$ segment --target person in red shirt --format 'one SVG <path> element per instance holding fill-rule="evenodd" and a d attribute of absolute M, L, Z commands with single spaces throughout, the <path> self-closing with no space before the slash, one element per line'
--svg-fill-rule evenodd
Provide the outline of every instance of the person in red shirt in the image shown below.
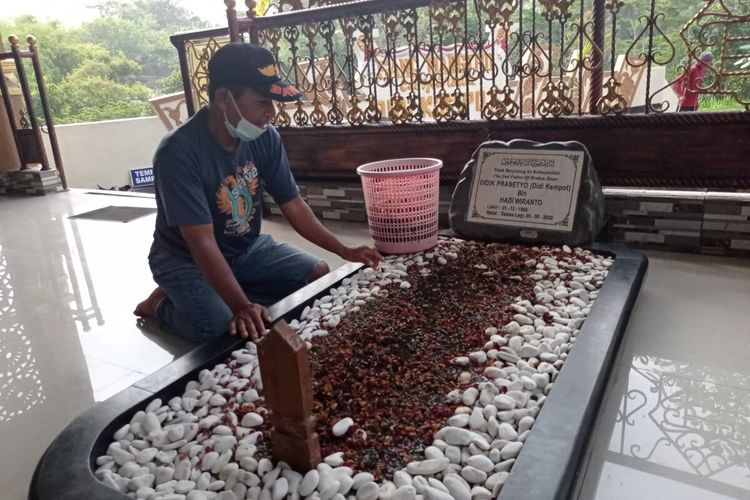
<path fill-rule="evenodd" d="M 714 57 L 711 52 L 703 52 L 700 56 L 697 62 L 690 67 L 687 73 L 682 75 L 675 83 L 676 90 L 679 96 L 678 107 L 679 112 L 697 111 L 699 103 L 699 91 L 702 86 L 705 72 L 705 68 L 713 63 Z"/>

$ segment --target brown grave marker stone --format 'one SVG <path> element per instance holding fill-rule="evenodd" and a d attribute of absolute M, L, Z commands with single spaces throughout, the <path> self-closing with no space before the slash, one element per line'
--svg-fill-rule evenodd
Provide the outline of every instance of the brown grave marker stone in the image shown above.
<path fill-rule="evenodd" d="M 313 405 L 312 374 L 306 345 L 284 320 L 275 324 L 270 333 L 259 342 L 258 348 L 259 362 L 266 403 L 271 410 L 270 420 L 273 427 L 271 434 L 272 451 L 275 458 L 285 462 L 297 471 L 306 471 L 314 468 L 322 461 L 318 436 L 315 431 L 316 419 L 312 412 Z"/>

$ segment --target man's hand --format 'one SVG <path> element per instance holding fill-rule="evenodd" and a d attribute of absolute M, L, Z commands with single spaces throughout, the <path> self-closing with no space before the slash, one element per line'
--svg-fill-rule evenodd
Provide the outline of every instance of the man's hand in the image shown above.
<path fill-rule="evenodd" d="M 263 306 L 253 303 L 249 303 L 236 311 L 230 323 L 229 333 L 232 335 L 238 335 L 244 338 L 249 337 L 253 342 L 265 334 L 265 327 L 264 322 L 270 322 L 271 319 L 268 312 Z"/>
<path fill-rule="evenodd" d="M 379 262 L 383 258 L 379 252 L 373 248 L 366 246 L 361 246 L 357 247 L 345 247 L 345 249 L 340 256 L 345 259 L 352 262 L 360 262 L 370 267 L 375 268 Z"/>
<path fill-rule="evenodd" d="M 361 262 L 370 267 L 376 267 L 383 257 L 374 249 L 366 246 L 354 247 L 348 247 L 344 245 L 327 229 L 322 225 L 305 201 L 299 195 L 280 206 L 282 213 L 296 231 L 305 238 L 315 244 L 351 262 Z"/>

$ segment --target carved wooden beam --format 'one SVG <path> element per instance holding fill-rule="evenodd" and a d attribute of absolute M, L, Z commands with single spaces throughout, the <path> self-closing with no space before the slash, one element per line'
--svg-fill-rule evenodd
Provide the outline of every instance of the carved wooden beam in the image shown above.
<path fill-rule="evenodd" d="M 434 157 L 442 159 L 441 181 L 445 184 L 455 183 L 461 170 L 478 146 L 487 139 L 507 140 L 522 138 L 538 141 L 579 141 L 588 148 L 603 184 L 610 186 L 648 186 L 735 189 L 750 187 L 750 140 L 750 112 L 674 113 L 667 114 L 603 116 L 433 124 L 376 125 L 356 127 L 280 128 L 295 176 L 299 180 L 322 180 L 359 181 L 355 171 L 360 164 L 382 159 L 402 157 Z"/>

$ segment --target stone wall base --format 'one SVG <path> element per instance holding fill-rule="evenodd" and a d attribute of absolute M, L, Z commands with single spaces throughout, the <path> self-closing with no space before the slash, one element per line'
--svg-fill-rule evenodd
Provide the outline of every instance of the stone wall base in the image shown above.
<path fill-rule="evenodd" d="M 704 190 L 686 191 L 625 188 L 604 188 L 606 224 L 599 236 L 600 241 L 610 243 L 623 243 L 634 247 L 709 254 L 750 256 L 750 193 L 729 193 Z M 352 182 L 322 183 L 305 182 L 300 184 L 301 194 L 319 218 L 326 220 L 343 220 L 363 223 L 367 221 L 362 184 Z M 441 186 L 440 191 L 440 205 L 439 220 L 442 228 L 448 227 L 448 212 L 453 191 L 453 186 Z M 264 213 L 281 215 L 280 211 L 268 194 L 264 194 Z"/>
<path fill-rule="evenodd" d="M 706 190 L 694 191 L 650 190 L 636 189 L 612 189 L 605 189 L 607 224 L 602 235 L 604 241 L 628 244 L 639 247 L 722 255 L 739 255 L 750 256 L 750 193 L 711 192 Z"/>
<path fill-rule="evenodd" d="M 45 171 L 39 170 L 20 170 L 0 172 L 0 195 L 11 194 L 31 195 L 40 196 L 63 191 L 62 182 L 58 171 L 54 169 Z"/>

